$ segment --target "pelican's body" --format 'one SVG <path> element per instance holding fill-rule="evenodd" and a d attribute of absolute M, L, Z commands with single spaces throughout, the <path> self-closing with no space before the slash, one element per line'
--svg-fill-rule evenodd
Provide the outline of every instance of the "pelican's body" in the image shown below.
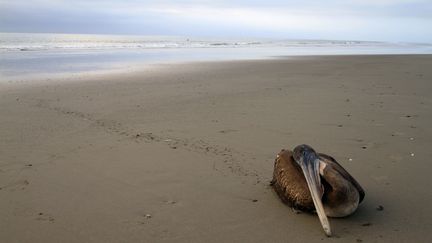
<path fill-rule="evenodd" d="M 355 211 L 365 195 L 364 191 L 356 180 L 340 165 L 331 157 L 327 155 L 316 153 L 309 145 L 300 145 L 295 148 L 294 151 L 282 150 L 277 156 L 275 161 L 272 185 L 282 201 L 294 208 L 304 211 L 312 212 L 316 210 L 326 234 L 330 236 L 331 232 L 327 217 L 343 217 L 351 214 Z"/>

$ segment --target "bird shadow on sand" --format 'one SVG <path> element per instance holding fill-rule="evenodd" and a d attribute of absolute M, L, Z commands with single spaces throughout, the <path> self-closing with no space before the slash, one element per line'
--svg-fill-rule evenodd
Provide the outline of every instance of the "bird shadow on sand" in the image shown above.
<path fill-rule="evenodd" d="M 335 230 L 335 237 L 342 237 L 352 235 L 356 235 L 355 231 L 356 232 L 362 232 L 367 231 L 370 229 L 372 230 L 375 226 L 380 225 L 385 221 L 386 213 L 384 213 L 385 207 L 379 202 L 379 198 L 371 198 L 366 196 L 365 200 L 361 203 L 356 211 L 351 215 L 346 217 L 340 218 L 330 218 L 331 222 Z"/>

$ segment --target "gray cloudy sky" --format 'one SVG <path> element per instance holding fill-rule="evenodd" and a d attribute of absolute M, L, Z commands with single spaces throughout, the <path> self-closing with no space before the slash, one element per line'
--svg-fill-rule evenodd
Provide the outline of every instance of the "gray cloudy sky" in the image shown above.
<path fill-rule="evenodd" d="M 237 1 L 187 0 L 169 1 L 129 0 L 0 0 L 0 32 L 29 32 L 119 34 L 170 35 L 228 37 L 267 37 L 301 39 L 335 39 L 432 42 L 432 0 L 306 0 L 302 1 L 280 0 L 241 0 Z"/>

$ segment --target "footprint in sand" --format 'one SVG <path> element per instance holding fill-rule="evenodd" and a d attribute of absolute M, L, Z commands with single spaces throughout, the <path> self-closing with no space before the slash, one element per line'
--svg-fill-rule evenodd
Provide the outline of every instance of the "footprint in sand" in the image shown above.
<path fill-rule="evenodd" d="M 20 180 L 13 182 L 10 183 L 6 185 L 1 187 L 1 189 L 4 189 L 9 188 L 11 192 L 19 189 L 23 190 L 26 189 L 26 185 L 27 186 L 31 183 L 28 180 L 24 179 L 25 180 Z"/>
<path fill-rule="evenodd" d="M 220 130 L 219 133 L 226 134 L 227 133 L 236 132 L 239 130 L 231 129 L 227 129 L 223 130 Z"/>
<path fill-rule="evenodd" d="M 43 221 L 52 223 L 56 220 L 53 217 L 48 214 L 46 214 L 41 212 L 37 214 L 36 220 L 41 221 Z"/>

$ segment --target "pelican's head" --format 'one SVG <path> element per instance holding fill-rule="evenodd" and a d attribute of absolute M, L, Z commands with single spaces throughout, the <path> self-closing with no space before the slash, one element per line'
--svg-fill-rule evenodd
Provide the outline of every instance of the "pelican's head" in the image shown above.
<path fill-rule="evenodd" d="M 323 207 L 322 201 L 323 189 L 320 178 L 319 170 L 320 162 L 318 155 L 313 148 L 308 145 L 303 144 L 298 146 L 294 148 L 293 153 L 293 157 L 296 162 L 301 168 L 305 177 L 312 198 L 315 206 L 316 211 L 318 215 L 323 228 L 327 236 L 331 236 L 331 230 L 330 225 Z"/>
<path fill-rule="evenodd" d="M 318 155 L 313 148 L 308 145 L 304 144 L 303 144 L 295 147 L 293 151 L 293 157 L 296 162 L 299 166 L 303 166 L 301 165 L 308 162 L 306 161 L 314 161 L 318 159 L 319 159 Z"/>

